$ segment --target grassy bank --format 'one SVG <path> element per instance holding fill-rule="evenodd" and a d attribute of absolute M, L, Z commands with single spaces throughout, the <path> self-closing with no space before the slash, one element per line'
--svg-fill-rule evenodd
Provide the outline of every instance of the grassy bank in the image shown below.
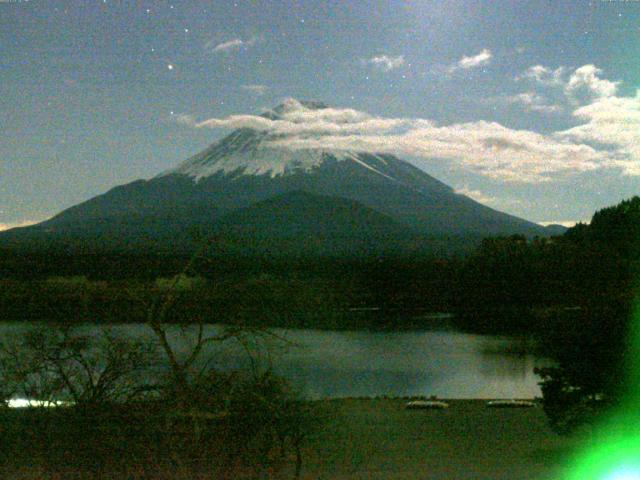
<path fill-rule="evenodd" d="M 315 409 L 321 420 L 321 427 L 307 439 L 303 451 L 302 479 L 443 479 L 451 480 L 474 479 L 510 480 L 527 479 L 552 479 L 564 456 L 577 440 L 556 435 L 547 427 L 547 421 L 541 408 L 515 409 L 487 409 L 484 401 L 466 400 L 452 400 L 447 410 L 404 410 L 405 399 L 341 399 L 315 402 Z M 51 476 L 42 477 L 43 471 L 37 467 L 37 458 L 32 457 L 19 476 L 11 465 L 13 459 L 4 457 L 3 478 L 68 478 Z M 294 478 L 294 458 L 289 458 L 278 471 L 267 474 L 267 478 Z M 165 465 L 166 477 L 131 476 L 127 478 L 179 478 L 169 471 L 171 465 Z M 131 452 L 135 445 L 123 445 L 123 452 Z M 102 470 L 100 478 L 109 478 L 109 471 Z M 72 465 L 66 464 L 67 474 L 75 470 Z M 51 442 L 64 441 L 49 437 Z M 68 460 L 75 458 L 69 454 Z"/>
<path fill-rule="evenodd" d="M 312 439 L 307 447 L 303 478 L 348 479 L 440 479 L 444 480 L 481 479 L 503 480 L 533 479 L 552 479 L 555 471 L 575 440 L 554 434 L 548 427 L 546 417 L 540 407 L 521 409 L 487 409 L 483 400 L 452 400 L 447 410 L 404 410 L 405 401 L 400 399 L 366 399 L 325 401 L 325 406 L 330 418 L 323 430 Z"/>

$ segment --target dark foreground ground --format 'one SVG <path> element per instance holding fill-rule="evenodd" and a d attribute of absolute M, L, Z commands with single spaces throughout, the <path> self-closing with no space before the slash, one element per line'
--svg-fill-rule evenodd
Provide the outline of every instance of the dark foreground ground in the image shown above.
<path fill-rule="evenodd" d="M 571 448 L 579 443 L 577 438 L 561 437 L 550 431 L 542 407 L 511 409 L 491 409 L 481 400 L 452 400 L 446 410 L 406 410 L 404 399 L 342 399 L 317 402 L 314 406 L 322 426 L 312 433 L 303 448 L 301 479 L 396 479 L 489 480 L 560 479 L 558 472 Z M 76 439 L 70 438 L 71 426 L 63 424 L 56 435 L 48 422 L 28 423 L 24 413 L 17 412 L 13 417 L 21 426 L 12 430 L 6 420 L 1 429 L 2 455 L 0 478 L 25 480 L 98 479 L 149 480 L 153 479 L 194 480 L 217 478 L 294 478 L 295 457 L 290 452 L 277 469 L 251 473 L 250 469 L 238 468 L 223 476 L 217 476 L 206 464 L 198 474 L 190 473 L 178 466 L 188 460 L 181 456 L 178 463 L 173 463 L 151 429 L 135 424 L 153 417 L 149 411 L 135 413 L 129 418 L 126 410 L 96 427 L 90 419 L 77 425 Z M 58 450 L 57 461 L 44 470 L 41 459 L 51 448 Z M 98 446 L 107 434 L 114 440 L 105 452 L 91 448 L 90 442 Z M 99 466 L 97 458 L 103 454 L 108 459 Z M 45 445 L 37 445 L 34 440 L 44 436 Z M 132 435 L 139 439 L 135 444 L 126 442 Z M 159 470 L 149 469 L 149 465 L 157 465 L 164 460 Z M 136 448 L 151 455 L 147 460 Z M 125 463 L 125 468 L 117 470 L 120 461 Z M 178 437 L 169 439 L 175 446 Z"/>
<path fill-rule="evenodd" d="M 331 417 L 322 431 L 311 440 L 306 450 L 302 478 L 313 479 L 444 479 L 451 480 L 474 479 L 516 480 L 525 479 L 556 479 L 558 470 L 575 439 L 558 436 L 550 430 L 541 407 L 521 409 L 487 409 L 483 400 L 453 400 L 448 410 L 404 410 L 405 401 L 398 399 L 367 400 L 355 399 L 326 401 Z"/>

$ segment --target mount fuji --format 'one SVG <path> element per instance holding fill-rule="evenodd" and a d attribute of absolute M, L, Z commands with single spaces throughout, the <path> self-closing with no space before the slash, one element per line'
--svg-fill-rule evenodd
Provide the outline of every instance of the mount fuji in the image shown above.
<path fill-rule="evenodd" d="M 411 251 L 466 238 L 472 244 L 482 237 L 515 234 L 546 236 L 555 232 L 523 219 L 494 210 L 460 194 L 415 166 L 393 155 L 319 148 L 290 148 L 278 141 L 283 134 L 255 128 L 240 128 L 179 165 L 148 180 L 139 180 L 115 188 L 68 209 L 37 225 L 14 229 L 0 234 L 0 246 L 51 247 L 91 250 L 127 250 L 190 251 L 197 247 L 195 237 L 214 236 L 234 252 L 312 252 L 328 254 L 356 254 L 395 250 Z M 280 120 L 291 106 L 285 103 L 261 115 L 268 120 Z M 317 102 L 297 102 L 297 107 L 311 113 L 329 107 Z"/>

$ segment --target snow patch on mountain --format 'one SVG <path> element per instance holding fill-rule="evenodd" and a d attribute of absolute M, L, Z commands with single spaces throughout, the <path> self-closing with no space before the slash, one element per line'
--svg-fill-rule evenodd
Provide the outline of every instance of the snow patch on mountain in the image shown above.
<path fill-rule="evenodd" d="M 205 155 L 193 158 L 170 172 L 192 176 L 196 181 L 219 173 L 227 174 L 238 173 L 246 175 L 267 175 L 274 177 L 288 174 L 298 170 L 309 171 L 321 164 L 323 160 L 324 152 L 320 151 L 306 150 L 291 151 L 286 149 L 264 148 L 260 148 L 247 151 L 237 151 L 215 158 Z"/>
<path fill-rule="evenodd" d="M 352 161 L 365 168 L 389 179 L 395 180 L 359 158 L 357 153 L 316 149 L 302 149 L 294 150 L 282 148 L 260 148 L 247 151 L 238 151 L 214 158 L 205 154 L 194 157 L 174 169 L 164 172 L 161 176 L 172 174 L 183 174 L 191 177 L 198 181 L 204 178 L 221 173 L 225 175 L 233 174 L 250 175 L 268 175 L 272 178 L 302 172 L 309 173 L 327 161 Z"/>
<path fill-rule="evenodd" d="M 273 178 L 302 172 L 309 173 L 324 163 L 330 161 L 351 161 L 366 169 L 391 180 L 395 179 L 365 161 L 372 157 L 386 166 L 386 160 L 381 156 L 335 149 L 313 148 L 293 148 L 275 143 L 287 136 L 268 131 L 251 128 L 241 128 L 234 131 L 202 152 L 190 158 L 175 168 L 161 173 L 158 177 L 174 174 L 187 175 L 197 181 L 217 174 L 230 175 L 268 175 Z M 266 118 L 275 119 L 287 115 L 300 114 L 301 102 L 291 100 L 262 115 Z M 304 102 L 303 113 L 320 110 L 329 115 L 333 115 L 333 110 L 318 102 Z"/>

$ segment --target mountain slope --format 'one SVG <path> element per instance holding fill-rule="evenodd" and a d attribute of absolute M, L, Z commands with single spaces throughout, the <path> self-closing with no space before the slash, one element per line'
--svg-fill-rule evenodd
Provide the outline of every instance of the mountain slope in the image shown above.
<path fill-rule="evenodd" d="M 418 235 L 409 228 L 378 212 L 352 200 L 313 194 L 302 191 L 293 191 L 276 196 L 230 213 L 217 223 L 213 233 L 217 237 L 221 236 L 242 252 L 270 251 L 274 254 L 286 253 L 333 255 L 367 255 L 384 252 L 410 252 L 418 243 Z"/>
<path fill-rule="evenodd" d="M 448 186 L 408 163 L 392 155 L 319 148 L 296 149 L 281 145 L 282 135 L 242 127 L 176 167 L 149 180 L 140 180 L 118 187 L 71 208 L 36 226 L 0 234 L 0 242 L 46 244 L 55 241 L 75 247 L 97 245 L 101 248 L 193 248 L 185 238 L 190 230 L 219 232 L 224 228 L 234 228 L 265 239 L 279 233 L 271 227 L 279 222 L 311 226 L 315 222 L 330 230 L 333 224 L 349 224 L 348 217 L 352 215 L 353 224 L 363 228 L 362 220 L 366 217 L 379 226 L 389 221 L 399 228 L 388 227 L 388 237 L 402 237 L 400 230 L 404 229 L 429 237 L 467 236 L 475 238 L 493 235 L 519 234 L 547 236 L 547 231 L 537 224 L 491 209 L 455 192 Z M 288 213 L 301 218 L 282 218 L 274 213 L 277 208 L 286 209 L 283 199 L 307 207 L 290 209 Z M 288 107 L 284 104 L 263 115 L 269 119 L 280 119 Z M 308 111 L 327 108 L 319 103 L 302 103 Z M 343 205 L 331 214 L 328 205 L 332 202 Z M 235 223 L 230 220 L 232 212 L 237 212 Z M 288 243 L 295 243 L 295 235 Z M 352 208 L 345 207 L 348 200 Z"/>

